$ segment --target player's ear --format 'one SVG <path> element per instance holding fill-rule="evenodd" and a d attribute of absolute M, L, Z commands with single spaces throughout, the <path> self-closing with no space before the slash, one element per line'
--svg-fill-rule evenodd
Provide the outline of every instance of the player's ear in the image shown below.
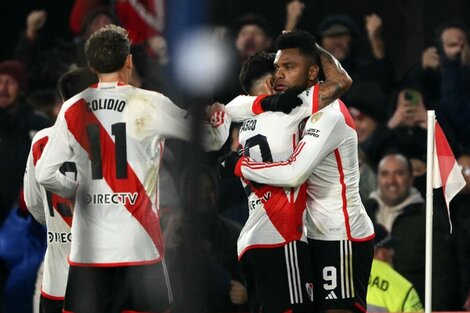
<path fill-rule="evenodd" d="M 133 66 L 132 54 L 129 54 L 126 59 L 125 63 L 125 67 L 129 69 L 131 69 Z"/>
<path fill-rule="evenodd" d="M 319 67 L 317 64 L 312 64 L 314 65 L 310 66 L 308 74 L 308 80 L 311 81 L 316 81 L 318 77 L 320 68 Z"/>
<path fill-rule="evenodd" d="M 269 94 L 274 94 L 274 80 L 272 76 L 268 76 L 264 82 L 264 84 L 267 90 L 269 90 Z"/>

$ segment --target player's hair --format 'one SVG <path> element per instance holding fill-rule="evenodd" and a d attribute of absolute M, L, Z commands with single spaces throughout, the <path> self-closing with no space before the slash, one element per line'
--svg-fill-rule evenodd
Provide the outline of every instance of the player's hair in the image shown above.
<path fill-rule="evenodd" d="M 248 94 L 253 86 L 253 83 L 258 79 L 267 74 L 271 74 L 274 72 L 274 68 L 273 64 L 275 57 L 275 53 L 259 52 L 251 56 L 243 63 L 239 77 L 240 84 L 243 90 Z"/>
<path fill-rule="evenodd" d="M 277 50 L 291 49 L 295 48 L 299 49 L 300 53 L 307 57 L 311 59 L 312 64 L 320 65 L 320 57 L 318 51 L 316 47 L 316 40 L 314 36 L 307 32 L 302 30 L 295 30 L 293 31 L 284 33 L 279 36 L 276 40 L 275 46 Z"/>
<path fill-rule="evenodd" d="M 85 45 L 85 53 L 89 66 L 99 73 L 112 73 L 121 69 L 124 65 L 126 60 L 130 53 L 130 42 L 127 31 L 123 28 L 112 24 L 105 26 L 90 36 Z"/>
<path fill-rule="evenodd" d="M 90 86 L 98 82 L 98 78 L 96 74 L 92 72 L 89 68 L 76 68 L 78 69 L 71 70 L 62 75 L 59 79 L 58 83 L 58 87 L 59 93 L 63 101 L 68 99 L 79 93 Z"/>

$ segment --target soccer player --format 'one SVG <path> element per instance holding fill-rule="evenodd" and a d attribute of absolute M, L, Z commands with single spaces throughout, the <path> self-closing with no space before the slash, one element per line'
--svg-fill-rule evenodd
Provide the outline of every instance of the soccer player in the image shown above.
<path fill-rule="evenodd" d="M 294 188 L 282 188 L 265 185 L 254 184 L 244 181 L 245 188 L 248 192 L 249 216 L 238 240 L 238 254 L 245 274 L 252 312 L 258 306 L 262 312 L 307 312 L 311 310 L 313 291 L 310 269 L 309 253 L 303 229 L 303 223 L 306 204 L 305 186 Z M 285 49 L 295 50 L 293 55 L 281 65 L 286 66 L 303 81 L 286 93 L 283 84 L 276 85 L 277 91 L 284 92 L 276 96 L 259 96 L 251 109 L 259 115 L 244 121 L 240 129 L 239 139 L 245 154 L 259 161 L 276 161 L 285 160 L 294 150 L 300 136 L 300 125 L 304 118 L 310 116 L 315 109 L 323 107 L 347 90 L 351 82 L 349 76 L 330 55 L 316 47 L 315 39 L 307 33 L 296 31 L 287 36 L 282 34 L 277 41 L 277 45 L 281 52 Z M 262 72 L 269 56 L 256 55 L 244 64 L 241 75 L 242 85 L 247 92 L 269 92 L 269 76 Z M 304 104 L 293 109 L 289 115 L 278 112 L 262 112 L 277 106 L 277 99 L 294 91 L 308 89 L 299 95 Z M 247 99 L 239 97 L 227 105 L 226 110 L 230 115 L 233 105 L 237 106 Z M 326 83 L 317 84 L 320 62 L 326 75 Z M 296 38 L 301 38 L 302 45 L 287 49 L 284 45 Z"/>
<path fill-rule="evenodd" d="M 48 237 L 46 255 L 45 253 L 39 309 L 40 313 L 58 313 L 62 312 L 69 266 L 67 260 L 70 251 L 72 214 L 71 205 L 69 201 L 45 190 L 37 181 L 35 167 L 40 158 L 51 131 L 50 127 L 40 131 L 34 136 L 26 167 L 24 178 L 24 197 L 28 209 L 37 221 L 47 225 Z M 98 79 L 96 75 L 87 69 L 77 69 L 66 73 L 59 79 L 59 90 L 63 100 L 71 97 L 85 89 L 90 85 L 97 83 Z M 72 162 L 64 162 L 60 169 L 61 173 L 70 176 L 75 181 L 77 174 L 76 165 Z"/>
<path fill-rule="evenodd" d="M 222 170 L 230 172 L 232 165 L 237 175 L 253 182 L 286 188 L 302 186 L 307 180 L 307 217 L 306 222 L 309 247 L 312 262 L 315 305 L 318 309 L 333 312 L 337 310 L 358 311 L 365 312 L 367 286 L 373 254 L 373 226 L 363 207 L 358 190 L 359 175 L 357 151 L 357 137 L 352 119 L 343 103 L 336 99 L 332 104 L 314 112 L 306 124 L 303 138 L 295 148 L 290 157 L 277 159 L 260 158 L 252 154 L 247 154 L 235 163 L 237 157 L 233 155 L 224 160 L 226 167 Z M 275 85 L 278 92 L 311 85 L 306 74 L 309 65 L 294 62 L 298 56 L 307 39 L 299 33 L 293 32 L 281 35 L 278 39 L 278 50 L 275 62 Z M 287 218 L 282 215 L 282 222 Z"/>
<path fill-rule="evenodd" d="M 71 252 L 69 258 L 70 267 L 65 298 L 64 312 L 88 313 L 133 311 L 138 312 L 162 312 L 169 308 L 172 298 L 164 257 L 163 241 L 161 235 L 157 201 L 158 171 L 166 136 L 189 140 L 191 119 L 187 112 L 177 107 L 170 99 L 159 93 L 140 89 L 128 85 L 132 64 L 128 34 L 123 28 L 109 24 L 96 32 L 86 41 L 85 52 L 90 68 L 98 74 L 99 82 L 65 102 L 60 112 L 42 156 L 37 165 L 37 180 L 48 190 L 74 202 Z M 227 138 L 229 117 L 225 117 L 224 122 L 215 127 L 207 122 L 203 125 L 206 134 L 213 135 L 204 142 L 205 149 L 220 149 L 223 143 L 219 138 Z M 61 174 L 59 170 L 62 164 L 73 159 L 77 168 L 77 181 Z"/>

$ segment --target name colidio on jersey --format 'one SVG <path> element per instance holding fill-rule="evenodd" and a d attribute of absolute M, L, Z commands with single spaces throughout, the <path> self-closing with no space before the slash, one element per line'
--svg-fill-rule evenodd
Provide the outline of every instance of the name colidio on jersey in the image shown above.
<path fill-rule="evenodd" d="M 99 205 L 133 205 L 137 202 L 138 192 L 132 193 L 107 193 L 87 194 L 84 199 L 86 205 L 90 205 L 88 204 Z"/>
<path fill-rule="evenodd" d="M 124 110 L 126 103 L 125 101 L 117 99 L 96 99 L 89 102 L 87 102 L 89 112 L 93 111 L 102 110 L 112 110 L 116 111 L 121 112 Z"/>

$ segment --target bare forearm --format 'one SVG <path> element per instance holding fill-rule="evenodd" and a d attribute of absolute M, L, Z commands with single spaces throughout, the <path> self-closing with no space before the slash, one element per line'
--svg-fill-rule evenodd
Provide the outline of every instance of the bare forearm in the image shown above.
<path fill-rule="evenodd" d="M 341 96 L 350 88 L 352 84 L 352 80 L 346 71 L 342 67 L 338 60 L 335 58 L 328 52 L 318 45 L 317 46 L 324 75 L 325 75 L 325 81 L 320 86 L 319 94 L 320 106 L 321 108 L 327 105 Z"/>
<path fill-rule="evenodd" d="M 370 37 L 369 40 L 373 54 L 374 58 L 379 59 L 383 59 L 385 56 L 385 52 L 384 43 L 381 37 L 379 36 L 373 36 L 375 37 Z"/>

